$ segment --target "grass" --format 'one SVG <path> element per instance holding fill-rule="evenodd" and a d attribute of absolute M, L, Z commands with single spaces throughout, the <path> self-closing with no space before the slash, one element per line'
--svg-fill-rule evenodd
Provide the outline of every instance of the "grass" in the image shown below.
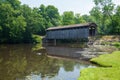
<path fill-rule="evenodd" d="M 91 68 L 83 69 L 81 72 L 81 77 L 77 80 L 120 80 L 120 75 L 119 77 L 120 73 L 120 51 L 116 51 L 111 54 L 105 54 L 100 56 L 96 58 L 91 59 L 90 61 L 100 65 L 104 67 Z"/>
<path fill-rule="evenodd" d="M 88 68 L 81 71 L 81 77 L 77 80 L 120 80 L 120 75 L 119 77 L 120 73 L 120 68 Z"/>
<path fill-rule="evenodd" d="M 106 66 L 111 67 L 120 67 L 120 51 L 116 51 L 111 54 L 107 54 L 101 55 L 99 57 L 91 59 L 90 61 L 100 65 L 103 66 L 104 66 L 108 67 Z"/>

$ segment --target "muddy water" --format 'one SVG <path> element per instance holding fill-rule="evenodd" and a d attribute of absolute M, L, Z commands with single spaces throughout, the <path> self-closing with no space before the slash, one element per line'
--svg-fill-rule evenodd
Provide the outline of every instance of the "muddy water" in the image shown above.
<path fill-rule="evenodd" d="M 0 45 L 0 80 L 77 80 L 77 79 L 80 75 L 80 70 L 84 68 L 91 67 L 92 65 L 88 63 L 84 62 L 83 62 L 79 60 L 70 59 L 66 58 L 67 57 L 71 57 L 78 58 L 78 55 L 73 55 L 73 54 L 78 52 L 76 51 L 80 51 L 83 49 L 79 48 L 75 48 L 53 47 L 47 47 L 43 49 L 39 49 L 42 47 L 40 45 L 22 44 L 16 45 L 17 44 L 13 45 Z M 65 55 L 66 57 L 64 58 L 60 58 L 65 56 L 62 55 Z M 62 57 L 56 57 L 56 55 L 60 56 Z M 53 56 L 54 54 L 54 58 Z"/>

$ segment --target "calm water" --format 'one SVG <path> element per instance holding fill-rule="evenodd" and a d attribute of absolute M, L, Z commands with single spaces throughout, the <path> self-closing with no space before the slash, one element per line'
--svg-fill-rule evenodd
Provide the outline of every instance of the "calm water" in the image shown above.
<path fill-rule="evenodd" d="M 90 67 L 91 65 L 87 63 L 80 62 L 80 61 L 62 58 L 57 58 L 50 56 L 51 54 L 54 55 L 55 53 L 58 54 L 60 53 L 65 54 L 67 55 L 69 52 L 72 57 L 72 51 L 75 51 L 79 48 L 66 48 L 52 47 L 48 47 L 45 49 L 40 49 L 40 46 L 38 45 L 18 44 L 20 45 L 0 45 L 0 80 L 77 80 L 80 75 L 80 70 L 84 68 Z M 62 56 L 61 54 L 60 56 Z"/>

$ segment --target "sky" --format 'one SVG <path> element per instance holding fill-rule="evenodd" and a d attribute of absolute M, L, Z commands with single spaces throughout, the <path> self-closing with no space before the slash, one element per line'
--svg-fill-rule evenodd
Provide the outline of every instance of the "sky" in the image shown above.
<path fill-rule="evenodd" d="M 73 11 L 74 13 L 78 13 L 82 15 L 85 14 L 89 14 L 89 12 L 92 8 L 93 7 L 95 6 L 93 0 L 74 0 L 76 1 L 72 0 L 20 0 L 22 4 L 26 4 L 30 6 L 31 8 L 36 7 L 38 7 L 42 4 L 46 5 L 44 6 L 50 5 L 54 5 L 57 9 L 58 7 L 58 9 L 61 15 L 64 11 Z M 114 4 L 119 5 L 120 5 L 120 0 L 113 0 Z"/>

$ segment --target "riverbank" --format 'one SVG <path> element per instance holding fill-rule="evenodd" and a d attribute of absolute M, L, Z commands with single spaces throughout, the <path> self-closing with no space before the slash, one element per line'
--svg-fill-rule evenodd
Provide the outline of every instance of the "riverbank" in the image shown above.
<path fill-rule="evenodd" d="M 93 46 L 102 46 L 102 47 L 99 47 L 99 50 L 101 51 L 101 50 L 105 52 L 107 51 L 107 52 L 113 52 L 112 54 L 108 54 L 108 53 L 107 54 L 102 54 L 102 55 L 97 53 L 91 53 L 95 55 L 91 57 L 89 56 L 90 54 L 84 54 L 84 58 L 85 58 L 85 56 L 89 56 L 90 58 L 88 60 L 90 60 L 90 62 L 95 63 L 95 64 L 98 64 L 99 66 L 102 66 L 102 67 L 96 67 L 96 68 L 86 68 L 86 69 L 84 69 L 81 72 L 80 78 L 78 80 L 120 80 L 119 74 L 120 74 L 120 63 L 119 62 L 120 62 L 120 51 L 117 51 L 117 50 L 120 50 L 120 36 L 97 36 L 95 41 L 94 41 Z M 117 50 L 115 50 L 115 48 L 117 48 Z M 106 49 L 107 46 L 108 50 Z M 97 49 L 94 47 L 94 49 Z M 90 45 L 90 47 L 92 46 Z M 109 49 L 108 47 L 110 47 Z M 114 48 L 114 50 L 112 50 Z M 114 53 L 113 51 L 115 51 Z M 91 59 L 91 58 L 93 58 Z M 98 55 L 97 54 L 98 54 Z M 100 56 L 99 55 L 100 55 Z M 99 56 L 99 57 L 98 57 Z"/>
<path fill-rule="evenodd" d="M 103 67 L 92 68 L 88 68 L 84 69 L 81 71 L 81 75 L 79 79 L 77 80 L 120 80 L 120 75 L 119 77 L 120 71 L 120 62 L 119 64 L 120 60 L 120 51 L 116 51 L 111 54 L 105 54 L 95 58 L 91 59 L 90 61 Z"/>
<path fill-rule="evenodd" d="M 115 46 L 115 47 L 120 49 L 120 36 L 118 35 L 108 35 L 110 36 L 105 35 L 107 36 L 97 36 L 96 35 L 95 40 L 93 44 L 94 45 L 106 45 Z"/>
<path fill-rule="evenodd" d="M 116 51 L 120 50 L 120 36 L 114 35 L 111 35 L 107 36 L 98 36 L 91 38 L 93 40 L 93 44 L 88 45 L 88 48 L 85 48 L 83 52 L 82 50 L 81 57 L 82 60 L 87 60 L 88 61 L 93 58 L 100 56 L 99 55 L 111 53 L 114 51 Z"/>
<path fill-rule="evenodd" d="M 87 45 L 89 44 L 85 45 L 88 47 L 84 48 L 82 48 L 84 49 L 76 53 L 79 54 L 80 54 L 80 59 L 83 60 L 88 61 L 93 58 L 100 56 L 98 55 L 113 53 L 111 52 L 120 50 L 120 36 L 116 35 L 108 35 L 104 36 L 100 36 L 92 37 L 91 39 L 94 41 L 92 45 Z M 80 43 L 79 45 L 81 45 Z"/>

